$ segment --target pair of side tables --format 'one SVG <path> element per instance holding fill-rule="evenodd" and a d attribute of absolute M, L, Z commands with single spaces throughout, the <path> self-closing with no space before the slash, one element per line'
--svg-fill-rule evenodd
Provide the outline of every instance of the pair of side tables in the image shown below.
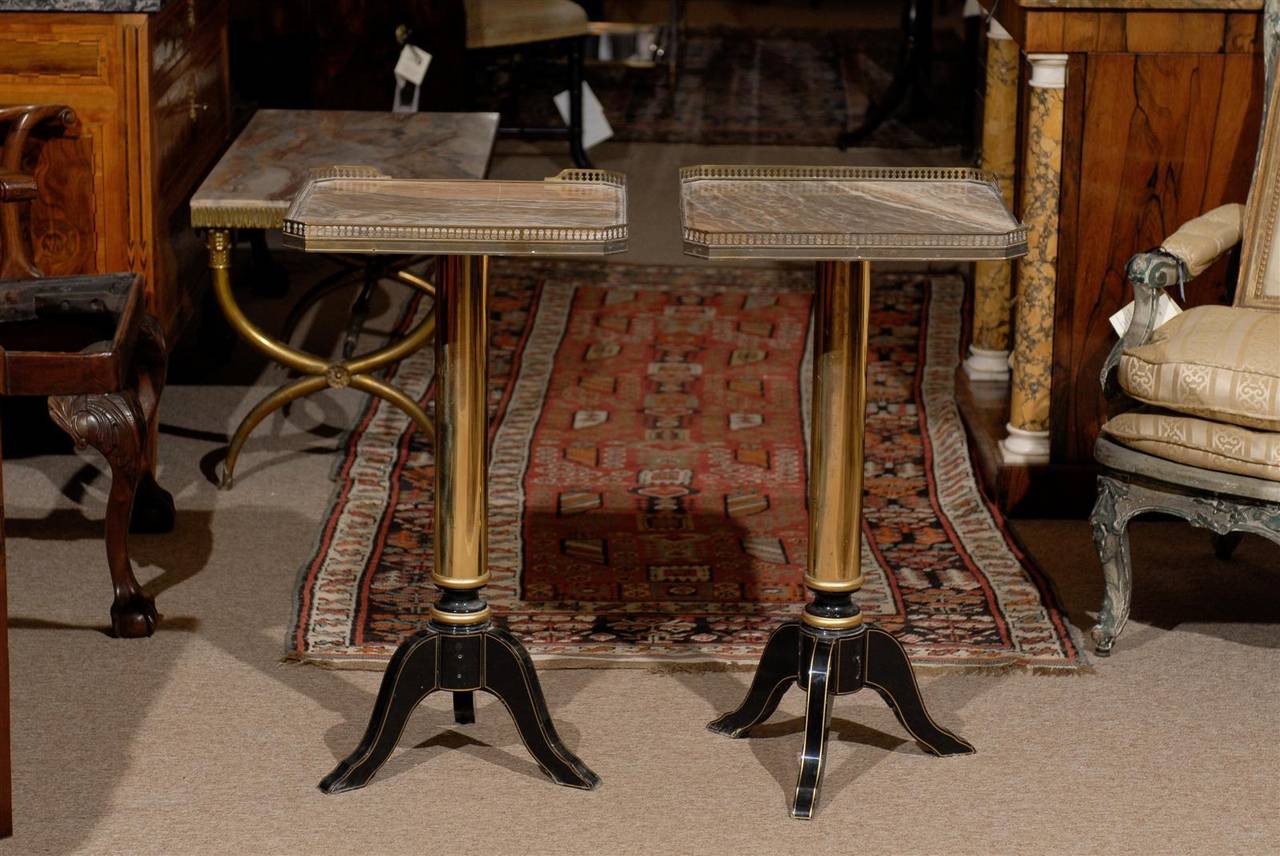
<path fill-rule="evenodd" d="M 810 535 L 805 584 L 813 593 L 799 620 L 783 624 L 770 637 L 746 697 L 739 708 L 709 723 L 712 731 L 739 738 L 771 715 L 793 682 L 808 692 L 804 741 L 792 816 L 812 816 L 823 768 L 833 697 L 869 687 L 881 695 L 913 738 L 935 755 L 970 754 L 972 746 L 929 718 L 905 651 L 892 635 L 868 623 L 851 596 L 863 583 L 860 561 L 868 325 L 872 260 L 1009 259 L 1027 252 L 1026 231 L 1008 211 L 992 178 L 974 170 L 955 168 L 732 167 L 696 166 L 680 171 L 685 253 L 705 259 L 786 259 L 816 261 L 813 403 L 808 496 Z M 623 251 L 627 243 L 626 179 L 615 173 L 571 169 L 543 182 L 401 179 L 372 174 L 313 178 L 295 198 L 283 224 L 284 243 L 310 252 L 440 256 L 435 291 L 435 525 L 433 581 L 442 591 L 426 627 L 401 644 L 387 668 L 366 733 L 358 747 L 321 782 L 322 791 L 334 793 L 362 787 L 389 757 L 414 707 L 433 691 L 450 691 L 457 723 L 474 721 L 473 692 L 485 690 L 505 703 L 528 750 L 555 783 L 590 789 L 600 781 L 561 741 L 552 723 L 532 662 L 517 639 L 494 623 L 482 592 L 488 578 L 486 547 L 488 257 L 521 255 L 598 256 Z"/>

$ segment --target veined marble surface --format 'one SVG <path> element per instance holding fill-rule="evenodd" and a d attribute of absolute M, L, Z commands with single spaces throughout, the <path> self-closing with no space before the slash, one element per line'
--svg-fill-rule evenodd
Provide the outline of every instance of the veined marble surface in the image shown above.
<path fill-rule="evenodd" d="M 0 0 L 0 12 L 11 11 L 44 12 L 92 12 L 115 13 L 150 13 L 158 11 L 172 0 Z"/>
<path fill-rule="evenodd" d="M 486 173 L 499 119 L 496 113 L 405 113 L 346 111 L 259 110 L 192 197 L 192 224 L 197 227 L 228 227 L 278 228 L 297 193 L 318 172 L 341 166 L 401 178 L 477 179 Z"/>
<path fill-rule="evenodd" d="M 311 181 L 297 196 L 284 221 L 284 244 L 313 251 L 512 255 L 517 254 L 603 254 L 625 250 L 627 220 L 625 179 L 620 175 L 601 171 L 569 170 L 544 181 L 465 181 L 374 178 L 322 178 Z"/>
<path fill-rule="evenodd" d="M 1025 231 L 1009 212 L 994 181 L 975 170 L 923 168 L 763 167 L 725 167 L 701 166 L 682 169 L 682 219 L 687 253 L 711 258 L 912 259 L 959 259 L 1010 258 L 1026 252 Z"/>

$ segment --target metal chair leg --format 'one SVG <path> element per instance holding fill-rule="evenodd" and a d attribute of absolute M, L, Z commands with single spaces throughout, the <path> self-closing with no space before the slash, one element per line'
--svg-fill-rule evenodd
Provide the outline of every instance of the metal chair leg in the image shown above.
<path fill-rule="evenodd" d="M 570 155 L 575 165 L 582 169 L 590 169 L 594 168 L 583 144 L 584 121 L 583 112 L 583 66 L 585 37 L 578 37 L 569 40 L 569 112 L 570 116 L 569 131 Z"/>

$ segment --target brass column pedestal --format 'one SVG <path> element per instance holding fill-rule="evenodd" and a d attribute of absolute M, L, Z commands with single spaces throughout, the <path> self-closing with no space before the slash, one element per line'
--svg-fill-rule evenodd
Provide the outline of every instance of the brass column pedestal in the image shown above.
<path fill-rule="evenodd" d="M 438 691 L 452 692 L 455 718 L 460 725 L 474 722 L 473 692 L 481 689 L 498 697 L 512 716 L 522 740 L 541 768 L 556 783 L 584 789 L 595 788 L 600 779 L 560 741 L 551 720 L 531 659 L 516 638 L 493 624 L 481 590 L 488 581 L 486 501 L 487 493 L 487 360 L 486 257 L 446 256 L 441 259 L 436 308 L 435 380 L 436 386 L 435 434 L 436 442 L 433 582 L 441 589 L 441 598 L 431 607 L 429 625 L 400 644 L 385 673 L 366 732 L 358 747 L 319 784 L 322 791 L 336 793 L 365 786 L 390 756 L 411 713 L 426 696 Z"/>
<path fill-rule="evenodd" d="M 791 815 L 804 820 L 813 816 L 823 769 L 833 697 L 871 687 L 883 698 L 912 737 L 934 755 L 972 754 L 974 747 L 929 718 L 905 651 L 892 635 L 867 623 L 851 596 L 864 583 L 860 564 L 870 262 L 822 261 L 817 264 L 812 427 L 809 491 L 810 538 L 805 584 L 813 594 L 799 621 L 785 623 L 771 635 L 743 704 L 708 724 L 711 731 L 741 738 L 774 712 L 793 683 L 808 693 L 803 751 Z"/>

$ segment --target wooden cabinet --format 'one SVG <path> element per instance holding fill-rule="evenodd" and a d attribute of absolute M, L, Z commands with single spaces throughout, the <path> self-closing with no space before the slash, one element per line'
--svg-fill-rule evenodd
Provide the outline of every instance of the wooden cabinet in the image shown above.
<path fill-rule="evenodd" d="M 205 278 L 203 248 L 189 226 L 187 199 L 228 142 L 231 121 L 228 64 L 226 0 L 167 0 L 153 13 L 0 12 L 0 104 L 57 103 L 73 107 L 81 123 L 74 133 L 33 143 L 30 158 L 42 190 L 29 215 L 35 262 L 46 275 L 132 271 L 143 275 L 148 309 L 160 319 L 168 338 L 173 339 L 190 316 Z"/>
<path fill-rule="evenodd" d="M 1094 442 L 1106 415 L 1098 374 L 1116 338 L 1107 319 L 1133 298 L 1124 267 L 1134 253 L 1154 248 L 1184 222 L 1225 202 L 1245 202 L 1258 140 L 1263 90 L 1261 0 L 1008 0 L 995 6 L 995 16 L 1022 53 L 1018 153 L 1027 153 L 1033 128 L 1031 70 L 1038 58 L 1066 63 L 1060 127 L 1035 137 L 1035 150 L 1060 147 L 1060 170 L 1056 183 L 1056 265 L 1049 266 L 1053 282 L 1043 309 L 1052 319 L 1051 349 L 1040 377 L 1048 378 L 1048 463 L 1007 463 L 996 442 L 1016 420 L 1006 391 L 959 376 L 958 396 L 988 490 L 1004 510 L 1031 515 L 1085 516 L 1095 496 Z M 1188 285 L 1185 304 L 1227 303 L 1228 260 L 1223 260 Z M 1017 174 L 1019 212 L 1023 217 L 1045 188 L 1028 189 L 1026 156 Z"/>

